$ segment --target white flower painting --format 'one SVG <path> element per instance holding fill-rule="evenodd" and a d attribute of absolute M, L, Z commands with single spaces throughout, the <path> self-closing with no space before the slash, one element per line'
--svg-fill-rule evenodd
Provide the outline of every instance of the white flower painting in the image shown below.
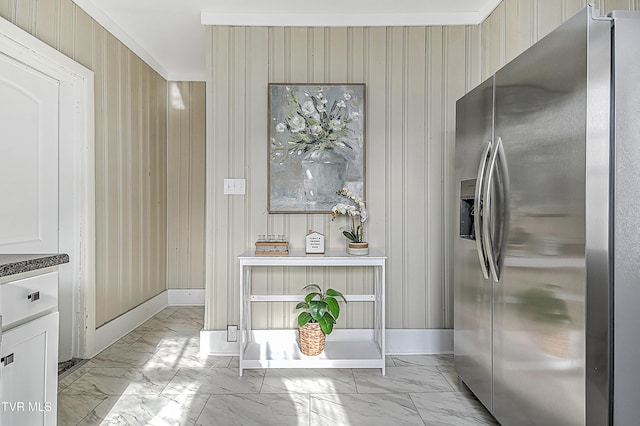
<path fill-rule="evenodd" d="M 328 213 L 338 200 L 337 189 L 346 188 L 364 199 L 365 177 L 365 84 L 279 84 L 271 83 L 269 87 L 269 114 L 268 209 L 270 213 Z"/>

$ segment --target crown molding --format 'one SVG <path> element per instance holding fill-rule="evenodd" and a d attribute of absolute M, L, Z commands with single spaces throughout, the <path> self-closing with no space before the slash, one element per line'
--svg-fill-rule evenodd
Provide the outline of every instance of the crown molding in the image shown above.
<path fill-rule="evenodd" d="M 488 0 L 485 4 L 479 11 L 479 20 L 476 24 L 482 24 L 500 4 L 503 0 Z"/>
<path fill-rule="evenodd" d="M 430 11 L 427 6 L 406 3 L 407 8 L 402 12 L 392 12 L 393 8 L 371 7 L 369 11 L 362 5 L 366 5 L 363 1 L 352 3 L 334 12 L 316 11 L 306 8 L 285 8 L 286 4 L 284 0 L 278 3 L 270 3 L 262 7 L 250 9 L 246 8 L 242 10 L 221 7 L 216 10 L 202 10 L 201 15 L 201 25 L 257 26 L 316 27 L 363 27 L 386 26 L 436 26 L 459 25 L 480 25 L 503 0 L 486 0 L 478 5 L 477 9 L 462 10 L 465 6 L 455 2 L 444 3 Z"/>
<path fill-rule="evenodd" d="M 89 0 L 71 0 L 92 18 L 126 46 L 166 80 L 169 80 L 169 74 L 165 68 L 145 49 L 112 19 L 92 2 Z"/>
<path fill-rule="evenodd" d="M 295 13 L 273 13 L 255 12 L 247 13 L 202 11 L 201 16 L 201 24 L 205 25 L 234 26 L 317 27 L 368 27 L 391 26 L 429 26 L 452 25 L 476 25 L 481 23 L 479 11 L 468 11 L 433 13 Z"/>
<path fill-rule="evenodd" d="M 189 10 L 200 15 L 200 25 L 280 27 L 364 27 L 478 25 L 485 21 L 503 0 L 485 0 L 481 2 L 452 2 L 443 0 L 427 7 L 418 0 L 400 0 L 397 5 L 392 3 L 370 3 L 366 0 L 354 0 L 344 5 L 336 0 L 330 0 L 320 8 L 317 4 L 302 8 L 293 6 L 295 0 L 281 0 L 265 3 L 258 0 L 253 1 L 219 0 L 214 1 L 196 0 L 185 0 L 181 6 L 177 6 L 172 0 L 158 0 L 148 6 L 151 12 L 161 11 L 166 13 Z M 206 70 L 190 66 L 185 68 L 184 63 L 177 65 L 166 58 L 161 61 L 159 56 L 153 54 L 153 43 L 145 45 L 145 40 L 132 37 L 127 31 L 127 26 L 103 10 L 100 5 L 106 6 L 104 1 L 94 0 L 71 0 L 78 6 L 138 56 L 155 71 L 168 81 L 206 81 Z M 138 12 L 144 11 L 145 4 L 131 0 L 112 0 L 107 3 L 109 8 L 128 9 Z M 194 49 L 191 55 L 204 55 L 200 48 Z M 206 10 L 207 4 L 216 4 L 217 10 Z M 152 15 L 142 13 L 138 15 L 152 19 Z M 185 41 L 184 49 L 189 49 L 190 44 Z M 148 37 L 155 37 L 151 31 Z M 198 25 L 197 21 L 188 25 Z M 337 10 L 332 13 L 325 10 Z M 400 9 L 404 12 L 393 12 Z M 167 49 L 175 48 L 167 45 Z M 178 41 L 180 36 L 176 35 Z"/>

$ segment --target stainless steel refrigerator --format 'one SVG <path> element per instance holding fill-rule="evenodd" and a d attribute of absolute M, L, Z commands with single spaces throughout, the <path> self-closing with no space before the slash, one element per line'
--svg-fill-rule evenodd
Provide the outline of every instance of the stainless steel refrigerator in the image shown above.
<path fill-rule="evenodd" d="M 456 107 L 456 167 L 458 231 L 454 237 L 455 368 L 459 376 L 502 425 L 640 425 L 640 14 L 636 12 L 615 12 L 603 18 L 588 7 L 553 31 L 458 101 Z"/>

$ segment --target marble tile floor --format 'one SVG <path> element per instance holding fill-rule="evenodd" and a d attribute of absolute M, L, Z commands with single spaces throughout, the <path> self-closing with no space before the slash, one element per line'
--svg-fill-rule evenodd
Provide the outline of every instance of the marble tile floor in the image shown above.
<path fill-rule="evenodd" d="M 58 425 L 344 425 L 453 425 L 457 426 L 498 425 L 481 405 L 459 382 L 453 370 L 452 355 L 387 356 L 386 377 L 379 370 L 361 369 L 290 369 L 246 370 L 242 378 L 238 376 L 238 358 L 230 356 L 200 356 L 199 351 L 199 332 L 203 326 L 204 309 L 200 307 L 169 307 L 78 368 L 60 376 L 58 398 Z"/>

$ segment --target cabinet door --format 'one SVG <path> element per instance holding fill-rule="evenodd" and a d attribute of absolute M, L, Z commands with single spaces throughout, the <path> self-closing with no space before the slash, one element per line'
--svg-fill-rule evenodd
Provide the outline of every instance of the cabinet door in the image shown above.
<path fill-rule="evenodd" d="M 58 251 L 58 115 L 58 83 L 21 64 L 2 56 L 0 62 L 0 127 L 3 133 L 0 142 L 0 198 L 7 201 L 0 210 L 0 248 L 3 253 L 45 253 Z"/>
<path fill-rule="evenodd" d="M 1 391 L 2 399 L 1 422 L 3 426 L 19 426 L 56 425 L 57 389 L 58 318 L 58 313 L 52 313 L 7 331 L 3 333 L 1 371 L 2 376 Z"/>

